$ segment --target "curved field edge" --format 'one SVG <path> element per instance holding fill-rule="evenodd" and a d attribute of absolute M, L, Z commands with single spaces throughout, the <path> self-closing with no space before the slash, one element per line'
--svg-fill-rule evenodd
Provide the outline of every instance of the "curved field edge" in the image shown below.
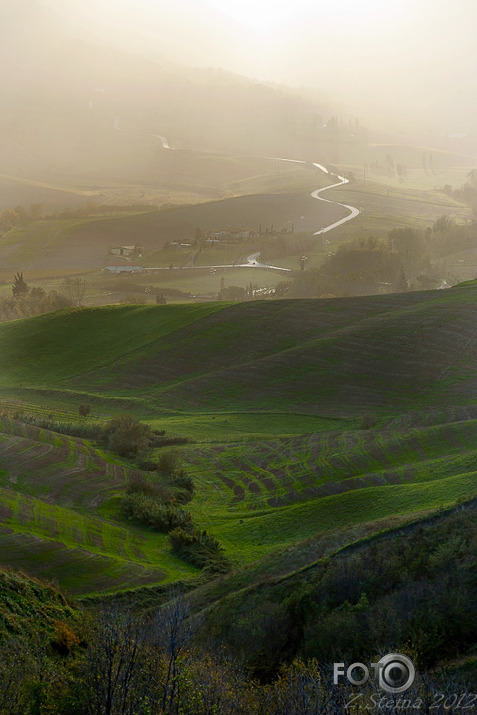
<path fill-rule="evenodd" d="M 209 512 L 224 509 L 235 512 L 271 507 L 282 507 L 294 503 L 368 487 L 385 487 L 391 484 L 432 481 L 454 475 L 473 472 L 477 455 L 477 422 L 474 418 L 463 421 L 417 427 L 400 427 L 368 430 L 328 431 L 289 438 L 283 437 L 240 444 L 204 445 L 184 448 L 183 453 L 196 478 L 202 501 L 207 501 Z"/>
<path fill-rule="evenodd" d="M 193 576 L 197 571 L 175 558 L 170 552 L 166 536 L 138 530 L 129 526 L 120 526 L 98 518 L 81 514 L 72 509 L 48 504 L 41 500 L 1 488 L 0 493 L 2 532 L 1 540 L 2 548 L 0 560 L 3 565 L 15 566 L 35 575 L 40 575 L 46 571 L 49 576 L 57 578 L 62 588 L 77 593 L 123 588 L 132 581 L 139 585 L 143 583 L 156 583 Z"/>
<path fill-rule="evenodd" d="M 248 563 L 267 554 L 271 551 L 281 549 L 315 535 L 389 517 L 415 513 L 451 505 L 461 499 L 471 498 L 477 491 L 477 471 L 467 474 L 454 476 L 434 482 L 388 486 L 384 488 L 371 487 L 331 496 L 260 513 L 233 515 L 221 517 L 217 515 L 210 522 L 202 511 L 198 521 L 207 528 L 213 528 L 214 534 L 239 563 Z"/>

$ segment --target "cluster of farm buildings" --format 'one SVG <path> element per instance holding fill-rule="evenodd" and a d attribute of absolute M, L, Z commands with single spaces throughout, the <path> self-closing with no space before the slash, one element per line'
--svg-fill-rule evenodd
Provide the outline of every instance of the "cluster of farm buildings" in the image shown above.
<path fill-rule="evenodd" d="M 143 249 L 136 245 L 120 245 L 122 246 L 111 247 L 105 262 L 104 270 L 112 274 L 123 273 L 143 273 L 142 256 Z M 258 235 L 255 231 L 241 227 L 237 228 L 229 228 L 208 233 L 205 237 L 201 237 L 204 244 L 229 243 L 250 240 Z M 194 244 L 191 242 L 170 241 L 165 245 L 169 248 L 192 248 Z"/>
<path fill-rule="evenodd" d="M 111 247 L 106 260 L 104 270 L 110 273 L 143 273 L 142 256 L 142 249 L 135 245 Z"/>

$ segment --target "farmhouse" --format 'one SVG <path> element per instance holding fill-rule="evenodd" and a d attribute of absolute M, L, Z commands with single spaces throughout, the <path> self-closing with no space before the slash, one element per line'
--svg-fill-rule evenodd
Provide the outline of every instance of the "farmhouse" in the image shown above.
<path fill-rule="evenodd" d="M 111 273 L 143 273 L 143 268 L 141 260 L 136 258 L 131 259 L 119 256 L 108 256 L 106 262 L 104 269 L 104 271 Z"/>
<path fill-rule="evenodd" d="M 140 254 L 141 252 L 136 245 L 131 245 L 127 246 L 123 245 L 121 246 L 111 247 L 108 252 L 112 255 L 123 256 L 128 257 L 134 255 Z"/>

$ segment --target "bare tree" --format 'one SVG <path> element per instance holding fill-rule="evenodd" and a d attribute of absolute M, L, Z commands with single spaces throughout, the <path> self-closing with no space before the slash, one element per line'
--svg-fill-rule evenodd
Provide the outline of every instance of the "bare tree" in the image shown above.
<path fill-rule="evenodd" d="M 124 612 L 117 604 L 103 604 L 91 633 L 89 648 L 86 661 L 87 711 L 93 715 L 129 715 L 133 713 L 141 674 L 142 657 L 146 640 L 147 628 L 132 612 Z"/>
<path fill-rule="evenodd" d="M 78 277 L 74 278 L 66 277 L 62 284 L 62 292 L 70 298 L 76 306 L 83 306 L 85 296 L 86 295 L 87 285 L 86 281 Z"/>
<path fill-rule="evenodd" d="M 155 616 L 154 632 L 157 643 L 166 654 L 166 668 L 162 698 L 162 713 L 174 713 L 178 709 L 180 696 L 178 684 L 179 666 L 180 658 L 184 655 L 186 647 L 199 626 L 199 620 L 192 616 L 190 603 L 181 592 L 175 592 L 171 601 L 166 604 Z"/>

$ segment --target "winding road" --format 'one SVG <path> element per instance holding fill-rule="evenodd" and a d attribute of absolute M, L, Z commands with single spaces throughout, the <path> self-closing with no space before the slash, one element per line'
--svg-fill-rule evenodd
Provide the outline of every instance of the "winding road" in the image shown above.
<path fill-rule="evenodd" d="M 338 181 L 322 188 L 318 189 L 311 193 L 312 198 L 342 207 L 350 211 L 347 216 L 314 232 L 313 235 L 317 235 L 324 234 L 353 219 L 359 215 L 360 211 L 355 207 L 324 198 L 320 194 L 331 189 L 348 184 L 349 180 L 342 176 L 331 172 L 324 166 L 318 163 L 312 163 L 315 167 L 331 177 L 335 177 Z M 262 263 L 258 260 L 260 252 L 248 256 L 246 264 L 239 264 L 231 267 L 254 267 L 267 268 L 271 270 L 286 272 L 291 272 L 291 269 L 283 268 Z M 306 161 L 280 158 L 275 158 L 274 161 L 283 161 L 307 165 Z"/>
<path fill-rule="evenodd" d="M 317 163 L 312 163 L 315 167 L 331 177 L 335 177 L 339 181 L 319 189 L 316 190 L 310 194 L 315 199 L 340 206 L 349 210 L 350 214 L 342 219 L 327 226 L 313 233 L 313 235 L 318 235 L 326 233 L 337 227 L 358 216 L 360 212 L 357 208 L 331 200 L 323 198 L 319 195 L 323 192 L 349 183 L 349 180 L 337 174 L 330 172 L 324 165 Z M 292 163 L 296 163 L 305 165 L 309 163 L 302 160 L 298 160 L 279 158 L 275 158 L 276 161 L 280 161 Z"/>
<path fill-rule="evenodd" d="M 342 219 L 315 232 L 313 235 L 323 234 L 337 227 L 358 216 L 360 212 L 356 207 L 339 203 L 331 200 L 322 198 L 320 194 L 325 191 L 349 183 L 349 180 L 339 175 L 330 173 L 328 169 L 320 164 L 314 163 L 313 165 L 327 174 L 334 176 L 339 180 L 338 182 L 312 192 L 311 196 L 316 199 L 341 206 L 349 210 L 350 214 Z"/>
<path fill-rule="evenodd" d="M 318 163 L 311 164 L 326 174 L 339 180 L 331 184 L 322 188 L 316 190 L 310 194 L 315 199 L 339 206 L 349 210 L 349 214 L 343 218 L 314 232 L 313 235 L 319 235 L 324 234 L 353 219 L 359 215 L 360 211 L 355 207 L 337 202 L 330 199 L 323 198 L 321 194 L 326 191 L 349 183 L 349 180 L 342 176 L 331 172 L 324 166 Z M 188 270 L 199 269 L 208 269 L 249 267 L 265 268 L 271 270 L 292 273 L 291 269 L 265 264 L 259 261 L 260 251 L 247 257 L 246 263 L 203 266 L 188 266 L 183 268 Z M 167 138 L 158 134 L 146 134 L 159 140 L 163 148 L 169 150 L 174 151 L 175 149 L 169 145 Z M 310 163 L 302 160 L 296 160 L 274 157 L 274 161 L 294 163 L 306 165 Z M 120 117 L 116 117 L 113 128 L 119 130 Z M 153 268 L 147 270 L 169 270 L 169 268 Z"/>
<path fill-rule="evenodd" d="M 360 211 L 355 207 L 324 198 L 320 194 L 331 189 L 348 184 L 349 180 L 342 176 L 331 172 L 324 166 L 318 163 L 312 163 L 315 167 L 331 177 L 335 177 L 338 181 L 322 188 L 318 189 L 311 193 L 312 198 L 342 207 L 350 211 L 347 216 L 314 232 L 313 235 L 319 235 L 324 234 L 353 219 L 359 215 Z M 254 267 L 265 268 L 276 271 L 292 273 L 291 269 L 265 264 L 259 261 L 260 251 L 247 257 L 247 262 L 242 264 L 234 264 L 222 266 L 205 266 L 205 268 L 214 269 L 212 268 Z M 307 164 L 305 161 L 279 158 L 275 158 L 276 161 L 284 161 L 292 163 Z"/>

